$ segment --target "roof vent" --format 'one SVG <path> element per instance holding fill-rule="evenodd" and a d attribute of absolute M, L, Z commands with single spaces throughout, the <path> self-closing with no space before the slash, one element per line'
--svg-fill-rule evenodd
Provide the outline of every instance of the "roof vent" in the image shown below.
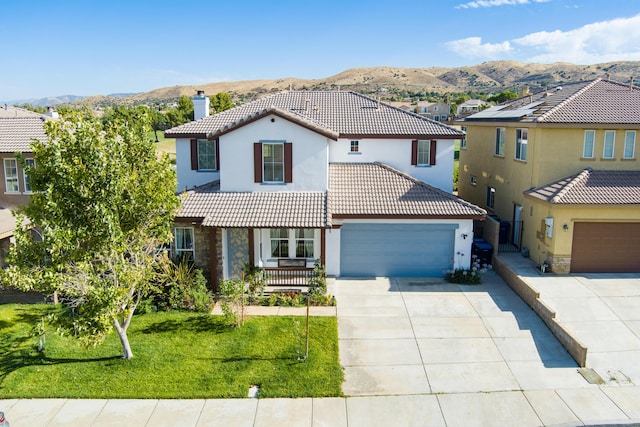
<path fill-rule="evenodd" d="M 201 97 L 205 96 L 205 91 L 203 90 L 198 90 L 197 92 L 197 96 Z"/>
<path fill-rule="evenodd" d="M 562 86 L 557 86 L 555 90 L 557 91 L 561 91 L 563 89 Z"/>
<path fill-rule="evenodd" d="M 630 79 L 630 91 L 633 91 L 634 78 L 633 75 Z"/>
<path fill-rule="evenodd" d="M 610 81 L 610 75 L 611 77 L 610 73 L 606 73 L 606 77 L 607 81 Z"/>

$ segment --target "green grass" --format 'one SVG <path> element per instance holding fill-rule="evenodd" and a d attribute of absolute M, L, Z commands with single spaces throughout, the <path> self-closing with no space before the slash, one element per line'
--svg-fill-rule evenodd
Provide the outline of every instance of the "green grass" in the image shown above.
<path fill-rule="evenodd" d="M 173 138 L 165 138 L 163 130 L 157 132 L 158 142 L 156 143 L 156 147 L 158 154 L 166 153 L 169 154 L 169 157 L 175 159 L 176 149 L 176 140 Z M 152 130 L 148 135 L 150 141 L 156 141 L 156 136 Z"/>
<path fill-rule="evenodd" d="M 250 317 L 242 328 L 234 329 L 224 325 L 221 316 L 180 312 L 157 313 L 135 316 L 128 333 L 135 358 L 126 361 L 120 357 L 121 349 L 116 333 L 111 334 L 103 345 L 88 349 L 81 347 L 73 337 L 60 337 L 51 326 L 47 326 L 45 353 L 37 352 L 38 339 L 32 332 L 37 322 L 53 306 L 9 304 L 0 307 L 0 398 L 217 398 L 246 397 L 249 386 L 255 384 L 261 386 L 260 397 L 317 397 L 340 396 L 343 375 L 338 358 L 337 321 L 335 317 L 312 317 L 310 324 L 310 342 L 309 359 L 305 362 L 298 361 L 298 349 L 304 354 L 305 317 Z"/>

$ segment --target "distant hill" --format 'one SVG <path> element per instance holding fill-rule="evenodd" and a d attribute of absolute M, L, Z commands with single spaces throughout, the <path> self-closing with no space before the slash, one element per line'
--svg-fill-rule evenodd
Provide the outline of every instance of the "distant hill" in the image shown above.
<path fill-rule="evenodd" d="M 81 100 L 85 98 L 84 96 L 68 95 L 63 95 L 55 97 L 50 97 L 38 99 L 27 99 L 7 101 L 2 102 L 2 104 L 15 105 L 20 105 L 29 104 L 33 106 L 39 107 L 41 106 L 45 107 L 52 106 L 60 104 L 67 104 L 76 102 Z"/>
<path fill-rule="evenodd" d="M 418 68 L 380 67 L 353 68 L 327 78 L 308 80 L 289 77 L 273 80 L 254 80 L 231 82 L 214 82 L 202 85 L 178 86 L 165 87 L 142 93 L 120 97 L 112 96 L 92 96 L 75 101 L 74 104 L 89 104 L 95 107 L 102 107 L 119 104 L 159 104 L 176 101 L 180 95 L 192 96 L 199 90 L 204 90 L 206 94 L 211 95 L 220 92 L 229 92 L 237 103 L 249 101 L 269 93 L 290 89 L 299 90 L 349 90 L 378 95 L 385 99 L 391 99 L 404 96 L 408 93 L 436 93 L 440 94 L 471 91 L 489 93 L 496 93 L 505 90 L 520 92 L 526 88 L 534 92 L 566 83 L 609 76 L 611 80 L 627 83 L 632 76 L 640 76 L 640 61 L 617 62 L 589 65 L 576 65 L 568 63 L 536 64 L 507 61 L 493 61 L 471 66 L 451 68 L 440 67 Z"/>

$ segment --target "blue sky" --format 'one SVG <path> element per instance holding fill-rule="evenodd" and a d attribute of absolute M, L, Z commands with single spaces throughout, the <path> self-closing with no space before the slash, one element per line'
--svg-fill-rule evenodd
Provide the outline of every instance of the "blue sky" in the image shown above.
<path fill-rule="evenodd" d="M 0 101 L 63 95 L 91 95 L 121 92 L 140 92 L 171 85 L 195 85 L 212 82 L 293 77 L 313 79 L 328 77 L 350 68 L 376 66 L 417 67 L 474 65 L 485 61 L 502 59 L 547 63 L 562 61 L 583 64 L 625 60 L 640 60 L 640 1 L 636 0 L 338 0 L 266 1 L 194 0 L 182 2 L 159 0 L 24 1 L 0 0 L 0 30 L 4 36 L 0 48 Z"/>

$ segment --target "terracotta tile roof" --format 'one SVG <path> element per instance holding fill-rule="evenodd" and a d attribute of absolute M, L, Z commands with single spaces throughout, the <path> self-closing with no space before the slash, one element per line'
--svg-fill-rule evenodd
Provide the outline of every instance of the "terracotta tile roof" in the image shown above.
<path fill-rule="evenodd" d="M 6 153 L 23 152 L 31 152 L 30 144 L 34 138 L 42 141 L 46 141 L 47 137 L 44 131 L 44 120 L 39 117 L 21 117 L 17 118 L 0 118 L 0 152 Z"/>
<path fill-rule="evenodd" d="M 453 195 L 426 184 L 386 165 L 377 163 L 330 163 L 329 210 L 333 217 L 365 217 L 369 216 L 430 218 L 429 217 L 481 218 L 485 216 L 486 211 Z"/>
<path fill-rule="evenodd" d="M 236 128 L 246 123 L 247 118 L 273 108 L 293 114 L 320 129 L 328 130 L 343 137 L 356 136 L 390 136 L 423 138 L 459 138 L 463 135 L 460 131 L 436 121 L 388 105 L 354 92 L 332 91 L 291 91 L 278 93 L 193 122 L 188 123 L 165 131 L 165 135 L 172 138 L 216 135 Z"/>
<path fill-rule="evenodd" d="M 486 111 L 468 116 L 464 121 L 515 121 L 525 123 L 562 123 L 585 124 L 640 124 L 640 88 L 628 85 L 602 79 L 597 79 L 590 81 L 571 83 L 504 103 L 491 109 L 495 113 L 492 118 L 487 116 L 491 114 Z"/>
<path fill-rule="evenodd" d="M 587 168 L 579 173 L 559 180 L 544 186 L 525 191 L 525 195 L 555 204 L 617 205 L 640 204 L 640 171 L 598 170 Z"/>
<path fill-rule="evenodd" d="M 227 228 L 242 227 L 269 228 L 281 227 L 292 228 L 323 228 L 327 227 L 326 200 L 326 192 L 219 192 L 219 181 L 212 185 L 199 187 L 182 195 L 182 209 L 178 216 L 190 218 L 203 218 L 202 224 L 206 226 Z"/>
<path fill-rule="evenodd" d="M 450 218 L 479 219 L 485 217 L 486 211 L 455 196 L 430 186 L 390 167 L 379 163 L 331 163 L 330 168 L 330 188 L 328 193 L 318 192 L 220 192 L 219 180 L 181 194 L 182 208 L 177 217 L 201 219 L 204 226 L 228 228 L 241 227 L 272 228 L 278 227 L 297 228 L 320 228 L 331 227 L 333 217 L 344 217 L 365 218 L 369 217 L 426 219 L 433 218 Z"/>

